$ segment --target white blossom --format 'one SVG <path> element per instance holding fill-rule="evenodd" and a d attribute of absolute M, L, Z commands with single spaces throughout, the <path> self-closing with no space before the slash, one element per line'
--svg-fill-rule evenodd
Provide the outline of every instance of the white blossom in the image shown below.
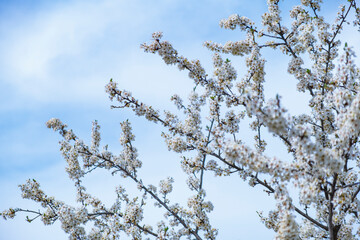
<path fill-rule="evenodd" d="M 220 43 L 205 41 L 204 46 L 213 53 L 213 70 L 208 73 L 198 59 L 191 60 L 181 55 L 169 41 L 163 39 L 162 31 L 153 33 L 151 42 L 142 44 L 141 48 L 146 52 L 159 55 L 165 63 L 186 72 L 194 84 L 187 99 L 175 94 L 170 98 L 176 107 L 175 112 L 167 110 L 161 111 L 139 100 L 128 91 L 119 89 L 117 83 L 112 80 L 104 87 L 115 109 L 129 108 L 134 114 L 162 127 L 162 135 L 169 151 L 181 154 L 181 168 L 187 176 L 186 184 L 191 192 L 185 205 L 180 204 L 169 194 L 177 191 L 173 176 L 160 181 L 157 188 L 142 178 L 140 155 L 136 147 L 135 137 L 129 119 L 120 123 L 122 133 L 119 142 L 122 150 L 118 153 L 113 152 L 108 145 L 101 145 L 100 125 L 94 120 L 89 145 L 58 119 L 52 118 L 45 125 L 61 134 L 60 150 L 67 164 L 65 170 L 76 187 L 76 207 L 47 196 L 35 179 L 29 179 L 25 184 L 19 185 L 23 197 L 39 203 L 42 209 L 32 210 L 12 207 L 0 213 L 4 219 L 11 219 L 21 212 L 34 215 L 26 220 L 30 222 L 38 218 L 46 225 L 59 221 L 63 230 L 69 235 L 69 239 L 118 239 L 124 233 L 133 239 L 148 237 L 152 239 L 216 239 L 219 231 L 211 222 L 211 213 L 216 206 L 207 197 L 209 170 L 218 178 L 235 174 L 253 188 L 261 188 L 277 202 L 266 218 L 262 212 L 258 212 L 261 222 L 275 233 L 275 239 L 293 240 L 306 239 L 357 239 L 360 233 L 359 223 L 360 203 L 359 197 L 360 187 L 359 177 L 360 157 L 359 141 L 360 129 L 360 71 L 356 63 L 356 50 L 342 42 L 341 34 L 344 24 L 352 22 L 360 27 L 360 11 L 356 1 L 349 0 L 340 5 L 334 21 L 329 23 L 320 11 L 324 4 L 334 4 L 319 0 L 302 0 L 289 11 L 290 18 L 284 18 L 285 11 L 281 11 L 283 2 L 276 0 L 267 0 L 267 10 L 261 17 L 261 24 L 246 17 L 234 14 L 220 21 L 220 28 L 243 31 L 242 39 Z M 266 69 L 277 64 L 277 59 L 265 59 L 267 47 L 288 58 L 287 68 L 278 70 L 289 74 L 289 81 L 296 81 L 298 91 L 309 96 L 308 107 L 309 111 L 299 115 L 291 115 L 292 110 L 287 108 L 288 100 L 278 95 L 268 96 L 266 91 L 276 80 L 266 75 Z M 134 184 L 123 183 L 115 189 L 116 199 L 109 208 L 100 198 L 89 193 L 84 183 L 88 174 L 99 169 L 121 176 Z M 150 202 L 164 211 L 164 217 L 155 223 L 147 223 L 145 205 Z M 283 159 L 278 156 L 273 156 L 269 144 L 275 137 L 289 154 Z M 243 130 L 243 126 L 249 126 L 253 136 L 250 141 Z M 235 57 L 241 57 L 245 62 L 241 67 L 236 64 Z M 132 196 L 131 185 L 139 195 Z M 157 167 L 166 170 L 169 163 Z"/>

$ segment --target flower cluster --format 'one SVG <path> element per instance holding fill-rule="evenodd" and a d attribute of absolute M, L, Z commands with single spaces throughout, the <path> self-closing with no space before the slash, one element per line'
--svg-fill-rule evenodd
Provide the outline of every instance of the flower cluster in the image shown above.
<path fill-rule="evenodd" d="M 173 178 L 169 177 L 165 180 L 161 180 L 159 186 L 159 190 L 160 188 L 159 192 L 162 194 L 166 195 L 172 192 L 173 188 L 172 183 L 174 182 Z"/>
<path fill-rule="evenodd" d="M 239 14 L 234 14 L 228 17 L 230 18 L 222 20 L 221 20 L 219 25 L 224 28 L 233 30 L 236 29 L 237 25 L 243 31 L 252 27 L 255 24 L 249 18 L 242 16 L 237 15 Z"/>

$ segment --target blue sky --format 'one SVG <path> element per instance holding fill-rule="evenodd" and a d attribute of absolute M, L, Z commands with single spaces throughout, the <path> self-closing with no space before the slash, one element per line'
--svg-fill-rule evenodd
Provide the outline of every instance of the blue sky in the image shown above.
<path fill-rule="evenodd" d="M 89 140 L 92 121 L 96 119 L 102 127 L 103 141 L 119 152 L 120 121 L 128 119 L 132 122 L 141 159 L 144 163 L 143 178 L 156 185 L 160 179 L 173 175 L 176 181 L 174 198 L 180 201 L 185 189 L 178 156 L 168 152 L 160 136 L 161 128 L 136 117 L 129 111 L 110 110 L 110 102 L 104 91 L 105 85 L 111 77 L 119 83 L 120 88 L 128 89 L 142 100 L 160 109 L 172 108 L 167 99 L 176 92 L 185 97 L 193 87 L 185 72 L 178 72 L 177 68 L 166 66 L 159 57 L 145 53 L 139 48 L 140 44 L 150 40 L 151 32 L 164 31 L 164 38 L 170 40 L 180 53 L 192 59 L 199 58 L 211 73 L 211 53 L 201 46 L 205 40 L 221 41 L 241 39 L 242 35 L 239 31 L 230 32 L 219 28 L 217 22 L 235 12 L 258 20 L 265 9 L 264 1 L 228 0 L 217 1 L 213 0 L 204 1 L 156 0 L 152 1 L 138 0 L 128 1 L 114 0 L 94 1 L 74 0 L 58 1 L 14 1 L 0 1 L 0 152 L 0 188 L 4 193 L 0 199 L 0 209 L 15 207 L 38 209 L 37 205 L 27 200 L 22 200 L 17 186 L 29 178 L 37 179 L 47 194 L 72 203 L 74 199 L 72 184 L 64 172 L 64 163 L 58 150 L 59 136 L 45 127 L 45 122 L 54 116 L 68 124 L 82 139 Z M 209 198 L 213 197 L 215 206 L 213 217 L 214 226 L 220 229 L 219 239 L 272 239 L 273 235 L 259 221 L 255 210 L 270 210 L 272 202 L 261 189 L 252 189 L 237 178 L 213 179 L 208 174 Z M 25 220 L 25 215 L 20 214 L 16 219 L 7 221 L 0 220 L 0 239 L 67 239 L 58 226 L 43 226 L 39 220 L 29 225 Z M 290 107 L 296 107 L 295 112 L 306 108 L 298 103 L 298 98 L 303 97 L 294 93 L 295 82 L 286 83 L 286 72 L 279 74 L 277 69 L 269 68 L 269 75 L 277 75 L 279 79 L 274 84 L 269 93 L 272 97 L 277 93 L 283 95 Z M 113 197 L 112 187 L 123 180 L 101 172 L 89 177 L 87 188 L 109 203 Z M 286 68 L 286 63 L 279 57 L 278 66 Z M 155 219 L 157 213 L 149 212 Z"/>

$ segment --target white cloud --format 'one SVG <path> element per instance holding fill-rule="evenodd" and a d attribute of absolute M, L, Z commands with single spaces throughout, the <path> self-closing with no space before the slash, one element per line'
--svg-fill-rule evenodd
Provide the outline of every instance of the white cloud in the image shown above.
<path fill-rule="evenodd" d="M 118 1 L 109 0 L 105 1 L 86 2 L 82 1 L 59 6 L 53 9 L 24 17 L 22 23 L 14 29 L 4 28 L 3 33 L 5 38 L 1 47 L 3 53 L 0 57 L 2 79 L 12 88 L 19 98 L 38 103 L 89 101 L 95 102 L 102 98 L 104 85 L 111 75 L 133 67 L 136 62 L 128 63 L 127 58 L 135 51 L 141 52 L 138 45 L 145 40 L 142 36 L 146 33 L 150 36 L 151 31 L 144 30 L 148 25 L 155 24 L 171 5 L 165 1 L 158 1 L 154 5 L 140 1 Z M 144 72 L 148 69 L 145 63 L 145 69 L 138 66 L 137 72 Z M 137 81 L 132 78 L 128 81 Z"/>
<path fill-rule="evenodd" d="M 20 77 L 19 82 L 23 78 L 32 77 L 37 79 L 46 80 L 48 76 L 49 64 L 57 57 L 64 55 L 75 55 L 79 54 L 86 49 L 87 40 L 97 33 L 102 33 L 106 25 L 112 20 L 113 16 L 104 14 L 108 11 L 108 4 L 77 4 L 70 6 L 63 6 L 59 9 L 53 9 L 48 12 L 42 12 L 33 19 L 25 19 L 24 24 L 18 28 L 13 30 L 8 38 L 7 54 L 5 55 L 8 61 L 8 66 Z"/>

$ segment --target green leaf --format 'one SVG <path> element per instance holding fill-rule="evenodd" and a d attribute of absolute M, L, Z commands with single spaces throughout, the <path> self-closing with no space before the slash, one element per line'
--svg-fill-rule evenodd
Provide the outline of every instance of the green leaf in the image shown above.
<path fill-rule="evenodd" d="M 311 70 L 310 69 L 306 69 L 306 71 L 309 75 L 311 72 Z"/>

